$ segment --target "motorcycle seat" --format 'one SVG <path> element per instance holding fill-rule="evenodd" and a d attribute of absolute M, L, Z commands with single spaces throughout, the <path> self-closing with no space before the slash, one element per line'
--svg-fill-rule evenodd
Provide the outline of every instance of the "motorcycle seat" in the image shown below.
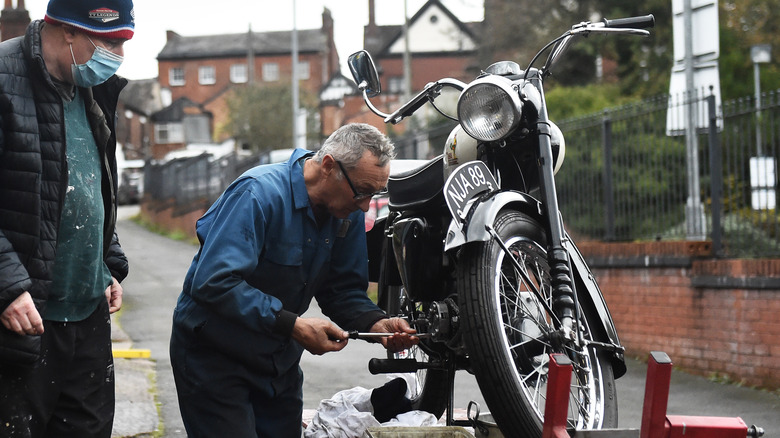
<path fill-rule="evenodd" d="M 444 155 L 439 156 L 426 162 L 422 165 L 406 171 L 391 174 L 388 181 L 389 200 L 388 205 L 391 210 L 417 210 L 428 206 L 442 191 L 444 183 L 443 169 Z"/>

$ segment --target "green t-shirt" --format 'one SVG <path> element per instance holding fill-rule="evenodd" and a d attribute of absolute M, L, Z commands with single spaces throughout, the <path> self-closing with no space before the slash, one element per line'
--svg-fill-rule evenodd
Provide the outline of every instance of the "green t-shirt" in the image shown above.
<path fill-rule="evenodd" d="M 101 299 L 105 300 L 105 290 L 111 283 L 111 275 L 103 259 L 103 240 L 104 210 L 102 194 L 102 169 L 99 153 L 86 114 L 84 101 L 77 91 L 72 100 L 63 99 L 64 107 L 68 177 L 67 189 L 59 227 L 52 286 L 46 308 L 45 319 L 57 321 L 81 321 L 94 312 Z"/>

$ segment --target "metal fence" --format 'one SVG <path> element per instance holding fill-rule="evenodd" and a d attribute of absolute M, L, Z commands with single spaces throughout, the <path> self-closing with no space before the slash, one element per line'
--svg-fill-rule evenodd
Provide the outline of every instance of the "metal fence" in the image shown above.
<path fill-rule="evenodd" d="M 777 209 L 777 164 L 780 141 L 780 93 L 764 93 L 758 109 L 753 98 L 730 101 L 716 109 L 714 96 L 702 92 L 676 98 L 664 96 L 605 111 L 596 115 L 559 122 L 567 143 L 566 158 L 557 180 L 561 208 L 567 228 L 579 240 L 633 241 L 638 240 L 693 240 L 712 239 L 715 254 L 732 257 L 780 257 L 780 220 Z M 171 200 L 178 207 L 198 202 L 210 205 L 236 177 L 259 162 L 259 157 L 241 158 L 231 155 L 215 160 L 203 155 L 145 167 L 146 194 L 156 200 Z M 419 151 L 430 151 L 444 142 L 450 126 L 442 126 L 424 136 L 418 135 L 395 139 L 400 158 L 424 158 Z M 685 127 L 694 125 L 696 129 L 686 136 Z"/>
<path fill-rule="evenodd" d="M 778 143 L 780 139 L 780 96 L 774 92 L 763 94 L 759 108 L 751 98 L 727 102 L 717 109 L 714 96 L 702 91 L 677 98 L 666 96 L 647 100 L 586 117 L 558 122 L 565 135 L 567 144 L 566 159 L 557 177 L 561 209 L 568 229 L 580 240 L 588 239 L 614 241 L 712 239 L 715 254 L 732 257 L 780 257 L 780 219 L 776 208 Z M 686 127 L 695 125 L 696 129 L 686 133 Z"/>
<path fill-rule="evenodd" d="M 156 201 L 171 201 L 175 207 L 184 207 L 197 203 L 211 205 L 231 182 L 245 171 L 259 163 L 259 156 L 246 157 L 231 154 L 215 159 L 210 154 L 204 154 L 200 156 L 176 159 L 160 164 L 146 164 L 145 169 L 145 195 Z"/>

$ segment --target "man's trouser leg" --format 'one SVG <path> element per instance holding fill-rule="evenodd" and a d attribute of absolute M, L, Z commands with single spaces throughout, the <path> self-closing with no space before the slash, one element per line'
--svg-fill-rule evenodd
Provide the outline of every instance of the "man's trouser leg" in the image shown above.
<path fill-rule="evenodd" d="M 253 438 L 257 437 L 280 438 L 286 437 L 301 438 L 302 393 L 302 375 L 298 366 L 294 367 L 283 376 L 276 378 L 262 376 L 212 348 L 206 347 L 192 338 L 183 337 L 174 327 L 171 339 L 171 360 L 183 422 L 190 438 L 207 438 L 219 436 L 234 438 Z"/>
<path fill-rule="evenodd" d="M 24 438 L 50 437 L 67 438 L 109 438 L 112 432 L 115 398 L 113 360 L 111 348 L 111 329 L 107 303 L 103 300 L 94 313 L 83 321 L 63 323 L 44 320 L 44 333 L 42 339 L 43 356 L 38 368 L 30 370 L 3 368 L 0 372 L 0 435 Z"/>

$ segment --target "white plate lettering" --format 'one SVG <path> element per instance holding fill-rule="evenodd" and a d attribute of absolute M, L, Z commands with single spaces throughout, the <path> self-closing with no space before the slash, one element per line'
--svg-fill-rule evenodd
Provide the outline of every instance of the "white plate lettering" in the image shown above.
<path fill-rule="evenodd" d="M 472 161 L 459 166 L 449 177 L 446 182 L 444 188 L 445 199 L 449 209 L 453 217 L 462 219 L 466 216 L 468 203 L 479 194 L 488 191 L 496 190 L 498 185 L 495 179 L 485 164 L 480 161 Z"/>

